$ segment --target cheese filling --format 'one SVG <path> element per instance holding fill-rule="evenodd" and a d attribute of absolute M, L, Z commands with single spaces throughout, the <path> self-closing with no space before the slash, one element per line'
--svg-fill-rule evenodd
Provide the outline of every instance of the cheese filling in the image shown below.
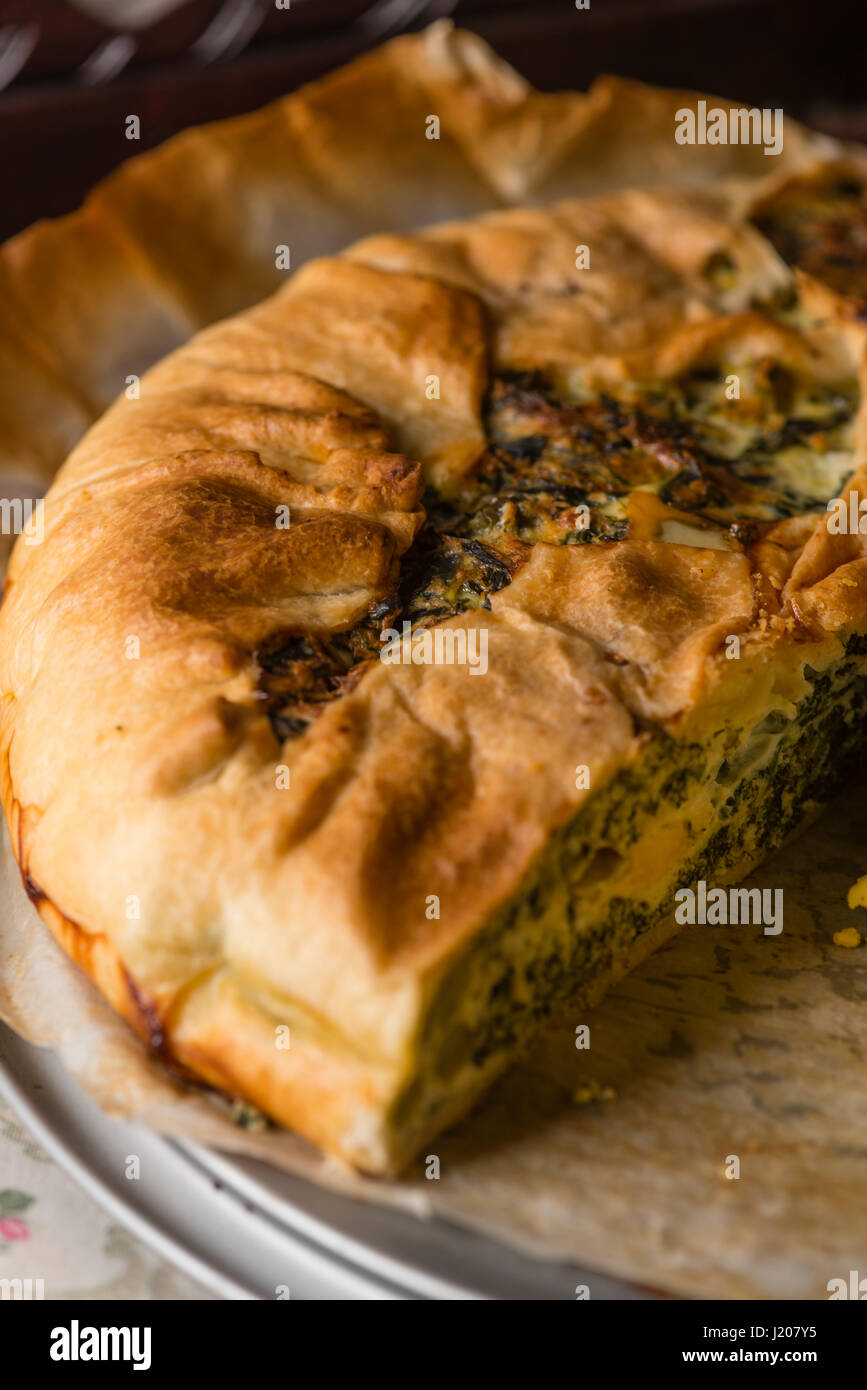
<path fill-rule="evenodd" d="M 430 1011 L 418 1036 L 414 1078 L 396 1103 L 392 1120 L 408 1150 L 420 1135 L 461 1112 L 549 1021 L 584 1021 L 583 1009 L 675 929 L 675 892 L 703 880 L 718 886 L 737 882 L 830 800 L 863 739 L 867 662 L 856 637 L 845 651 L 836 640 L 805 655 L 793 653 L 791 671 L 782 680 L 777 666 L 770 685 L 766 668 L 738 674 L 725 698 L 702 710 L 677 738 L 660 734 L 651 739 L 637 761 L 598 791 L 544 851 L 518 893 L 503 907 L 432 987 Z"/>

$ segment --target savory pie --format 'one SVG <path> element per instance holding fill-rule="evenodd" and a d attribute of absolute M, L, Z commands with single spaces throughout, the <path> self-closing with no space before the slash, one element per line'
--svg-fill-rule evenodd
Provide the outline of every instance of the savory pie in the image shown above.
<path fill-rule="evenodd" d="M 854 156 L 778 186 L 734 184 L 699 193 L 639 191 L 496 213 L 411 235 L 371 237 L 337 257 L 307 263 L 273 299 L 196 335 L 114 404 L 70 456 L 46 498 L 43 544 L 16 546 L 0 619 L 2 798 L 27 891 L 60 942 L 154 1050 L 184 1074 L 242 1098 L 363 1170 L 396 1172 L 471 1104 L 548 1020 L 573 1018 L 676 929 L 673 894 L 683 886 L 736 883 L 831 796 L 862 742 L 867 646 L 867 535 L 831 526 L 830 499 L 859 500 L 865 488 L 865 174 Z"/>

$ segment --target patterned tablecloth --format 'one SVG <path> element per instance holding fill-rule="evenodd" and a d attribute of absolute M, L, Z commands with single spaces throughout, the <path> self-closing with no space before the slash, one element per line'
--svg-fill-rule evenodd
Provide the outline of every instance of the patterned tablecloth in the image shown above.
<path fill-rule="evenodd" d="M 0 1298 L 4 1297 L 3 1280 L 24 1279 L 41 1280 L 45 1300 L 186 1300 L 209 1299 L 214 1295 L 158 1257 L 109 1215 L 43 1150 L 0 1097 Z"/>

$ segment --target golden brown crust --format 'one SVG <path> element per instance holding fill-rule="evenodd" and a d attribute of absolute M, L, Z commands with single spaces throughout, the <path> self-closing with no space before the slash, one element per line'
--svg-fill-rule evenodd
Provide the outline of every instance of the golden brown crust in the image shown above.
<path fill-rule="evenodd" d="M 502 231 L 495 217 L 465 231 L 478 259 L 489 228 L 489 288 L 475 296 L 442 280 L 361 265 L 362 247 L 345 260 L 312 263 L 271 302 L 202 334 L 143 379 L 140 400 L 120 400 L 75 450 L 47 501 L 45 544 L 16 549 L 2 619 L 7 812 L 18 830 L 18 854 L 53 931 L 128 1019 L 181 1064 L 260 1103 L 273 1115 L 364 1166 L 381 1167 L 391 1160 L 383 1114 L 412 1063 L 412 1040 L 430 986 L 454 952 L 512 892 L 539 849 L 581 802 L 571 769 L 589 764 L 594 786 L 636 751 L 632 716 L 675 718 L 712 683 L 722 636 L 752 630 L 755 640 L 786 640 L 758 629 L 758 604 L 749 557 L 639 540 L 579 549 L 540 546 L 483 620 L 489 636 L 489 673 L 477 682 L 460 666 L 377 666 L 302 736 L 280 749 L 257 702 L 255 650 L 272 632 L 352 622 L 386 587 L 420 520 L 418 467 L 390 446 L 412 447 L 431 479 L 447 485 L 466 470 L 485 442 L 479 413 L 487 349 L 514 310 L 495 290 Z M 820 349 L 759 315 L 695 320 L 689 275 L 679 285 L 682 326 L 642 345 L 642 369 L 663 377 L 737 339 L 822 374 Z M 840 625 L 864 608 L 862 541 L 835 550 L 819 522 L 786 579 L 784 594 L 799 620 Z M 522 294 L 544 320 L 547 264 L 538 254 L 521 278 Z M 571 207 L 532 215 L 533 235 L 544 251 L 546 217 L 555 244 Z M 597 304 L 616 316 L 623 287 L 601 279 Z M 273 1045 L 281 1023 L 294 1035 L 289 1061 Z M 432 372 L 441 380 L 441 399 L 428 401 L 423 385 Z M 275 771 L 286 759 L 291 789 L 276 789 Z M 435 923 L 423 911 L 430 892 L 441 899 Z M 282 504 L 293 513 L 288 530 L 275 528 Z M 449 624 L 467 629 L 481 620 L 468 612 Z"/>
<path fill-rule="evenodd" d="M 469 218 L 489 208 L 654 184 L 713 190 L 721 178 L 743 178 L 749 194 L 809 168 L 840 148 L 787 119 L 783 153 L 771 159 L 749 145 L 676 147 L 671 137 L 677 109 L 695 105 L 697 94 L 663 90 L 612 77 L 599 78 L 587 93 L 537 93 L 474 35 L 442 22 L 421 34 L 400 38 L 259 111 L 188 131 L 123 165 L 94 191 L 80 211 L 58 220 L 40 222 L 5 245 L 0 253 L 0 425 L 6 471 L 49 480 L 80 436 L 122 389 L 129 373 L 140 374 L 198 329 L 277 290 L 287 273 L 277 267 L 277 247 L 289 245 L 293 265 L 340 249 L 366 231 L 404 231 L 447 217 Z M 425 138 L 430 114 L 440 118 L 440 139 Z"/>
<path fill-rule="evenodd" d="M 2 795 L 22 871 L 50 929 L 142 1036 L 192 1073 L 244 1096 L 347 1160 L 378 1172 L 402 1157 L 389 1109 L 415 1068 L 418 1025 L 449 963 L 515 891 L 540 851 L 588 798 L 573 774 L 583 764 L 595 788 L 637 755 L 641 720 L 673 725 L 716 686 L 723 637 L 738 633 L 770 660 L 781 645 L 867 621 L 866 538 L 831 536 L 826 521 L 780 525 L 751 550 L 713 551 L 637 537 L 601 547 L 537 546 L 490 610 L 449 618 L 447 628 L 488 632 L 488 673 L 476 681 L 463 666 L 376 664 L 297 738 L 279 744 L 260 699 L 258 652 L 274 634 L 346 628 L 388 593 L 422 522 L 422 477 L 448 492 L 469 474 L 486 445 L 481 403 L 493 369 L 541 367 L 566 384 L 578 369 L 599 384 L 669 377 L 737 352 L 766 354 L 821 382 L 863 370 L 863 330 L 834 321 L 799 332 L 752 308 L 792 281 L 782 262 L 741 215 L 742 192 L 629 192 L 541 209 L 515 209 L 409 236 L 369 237 L 342 256 L 311 262 L 259 307 L 205 330 L 142 377 L 140 397 L 119 399 L 73 451 L 46 500 L 44 544 L 16 547 L 0 621 Z M 625 137 L 639 107 L 661 133 L 679 96 L 605 82 L 585 99 L 538 98 L 503 77 L 497 119 L 483 106 L 476 125 L 493 150 L 514 125 L 553 111 L 565 132 L 553 163 L 598 151 L 633 178 Z M 287 118 L 328 151 L 328 102 L 309 93 Z M 444 88 L 468 135 L 475 87 L 441 60 Z M 720 251 L 736 265 L 735 288 L 717 290 L 706 270 Z M 204 316 L 198 275 L 177 272 L 195 320 Z M 530 170 L 513 165 L 501 188 L 526 190 Z M 590 269 L 575 268 L 575 246 L 591 245 Z M 359 73 L 335 78 L 343 102 Z M 807 136 L 792 159 L 815 157 Z M 291 1029 L 290 1049 L 275 1045 L 281 1027 Z M 863 421 L 855 461 L 865 463 Z M 418 97 L 408 78 L 397 98 Z"/>

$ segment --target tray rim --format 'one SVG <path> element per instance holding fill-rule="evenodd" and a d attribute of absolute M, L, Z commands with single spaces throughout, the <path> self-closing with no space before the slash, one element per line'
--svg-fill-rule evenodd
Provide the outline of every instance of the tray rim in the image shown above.
<path fill-rule="evenodd" d="M 0 1090 L 16 1114 L 55 1161 L 105 1210 L 159 1256 L 222 1299 L 247 1301 L 264 1300 L 262 1291 L 243 1279 L 231 1277 L 194 1249 L 191 1243 L 171 1230 L 167 1223 L 158 1221 L 139 1210 L 135 1203 L 121 1199 L 103 1176 L 83 1159 L 76 1145 L 32 1098 L 15 1062 L 8 1059 L 8 1040 L 13 1038 L 12 1049 L 48 1054 L 62 1073 L 64 1084 L 70 1085 L 97 1110 L 106 1126 L 113 1123 L 81 1089 L 50 1050 L 30 1043 L 0 1020 Z M 138 1126 L 147 1143 L 168 1154 L 177 1154 L 188 1170 L 194 1171 L 194 1166 L 178 1145 L 158 1134 Z M 413 1297 L 411 1293 L 400 1293 L 378 1284 L 370 1271 L 363 1271 L 368 1287 L 366 1294 L 359 1288 L 343 1296 L 378 1298 Z M 248 1204 L 231 1188 L 224 1187 L 221 1194 L 237 1208 L 245 1209 Z M 201 1180 L 202 1197 L 206 1197 L 213 1184 Z M 303 1248 L 302 1258 L 309 1259 L 311 1252 Z"/>
<path fill-rule="evenodd" d="M 615 1300 L 665 1299 L 667 1295 L 571 1262 L 549 1261 L 525 1254 L 482 1233 L 436 1218 L 422 1222 L 417 1216 L 368 1203 L 361 1204 L 261 1162 L 162 1135 L 130 1121 L 116 1121 L 104 1113 L 67 1070 L 52 1049 L 32 1044 L 0 1021 L 0 1092 L 52 1157 L 97 1203 L 159 1255 L 220 1299 L 271 1300 L 275 1286 L 266 1273 L 294 1269 L 293 1280 L 276 1275 L 303 1299 L 446 1301 L 558 1300 L 557 1287 L 568 1300 L 577 1282 L 591 1283 L 594 1299 Z M 138 1184 L 130 1184 L 129 1195 L 106 1177 L 110 1145 L 120 1143 L 125 1129 L 133 1130 L 148 1156 L 185 1187 L 190 1204 L 182 1206 L 181 1223 L 172 1220 L 171 1200 L 153 1196 L 137 1202 Z M 243 1244 L 243 1257 L 229 1255 L 229 1236 L 220 1244 L 224 1226 Z M 221 1231 L 197 1241 L 191 1230 Z M 106 1157 L 106 1169 L 92 1159 L 92 1148 Z M 412 1247 L 416 1227 L 420 1240 L 417 1260 Z M 283 1178 L 291 1185 L 289 1193 L 278 1191 Z M 490 1285 L 486 1287 L 486 1265 L 493 1271 Z"/>

